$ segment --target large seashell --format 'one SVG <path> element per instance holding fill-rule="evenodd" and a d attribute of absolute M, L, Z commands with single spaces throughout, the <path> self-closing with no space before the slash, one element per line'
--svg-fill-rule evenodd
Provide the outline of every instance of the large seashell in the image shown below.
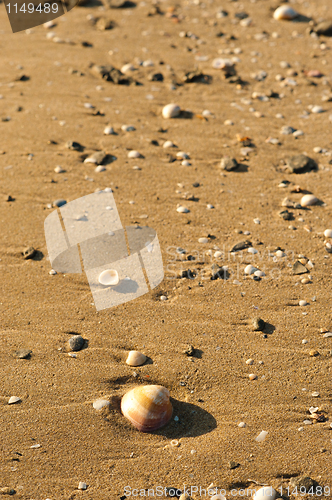
<path fill-rule="evenodd" d="M 138 351 L 130 351 L 128 354 L 128 356 L 126 362 L 129 366 L 134 366 L 132 367 L 140 366 L 144 364 L 147 358 L 144 354 Z"/>
<path fill-rule="evenodd" d="M 119 282 L 119 276 L 117 271 L 115 270 L 109 269 L 111 270 L 106 270 L 102 272 L 99 276 L 98 280 L 102 285 L 107 286 L 114 286 L 118 284 Z"/>
<path fill-rule="evenodd" d="M 168 118 L 174 118 L 178 116 L 179 116 L 181 110 L 179 106 L 175 104 L 169 104 L 163 107 L 162 114 L 163 118 L 167 119 Z"/>
<path fill-rule="evenodd" d="M 140 386 L 133 389 L 124 395 L 121 401 L 121 410 L 124 416 L 141 432 L 149 432 L 160 428 L 168 423 L 172 416 L 173 409 L 169 398 L 170 396 L 169 390 L 162 386 L 156 385 L 150 385 L 146 386 Z"/>
<path fill-rule="evenodd" d="M 274 19 L 279 20 L 292 20 L 299 16 L 299 13 L 294 10 L 294 9 L 287 5 L 282 5 L 278 8 L 277 8 L 273 15 Z"/>
<path fill-rule="evenodd" d="M 253 500 L 275 500 L 277 496 L 277 492 L 271 487 L 263 487 L 256 491 L 253 497 Z"/>

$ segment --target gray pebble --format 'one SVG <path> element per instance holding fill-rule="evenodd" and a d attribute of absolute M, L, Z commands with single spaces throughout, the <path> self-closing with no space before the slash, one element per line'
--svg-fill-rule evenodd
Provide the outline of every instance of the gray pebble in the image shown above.
<path fill-rule="evenodd" d="M 71 337 L 68 342 L 69 346 L 72 351 L 77 351 L 81 350 L 84 345 L 85 342 L 82 336 L 78 335 L 74 335 L 76 336 Z"/>

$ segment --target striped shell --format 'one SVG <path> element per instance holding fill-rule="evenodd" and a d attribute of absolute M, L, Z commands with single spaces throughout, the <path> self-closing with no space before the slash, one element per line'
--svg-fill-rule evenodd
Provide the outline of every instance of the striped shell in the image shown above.
<path fill-rule="evenodd" d="M 124 416 L 141 432 L 149 432 L 160 428 L 167 424 L 172 417 L 173 409 L 170 400 L 170 393 L 165 387 L 157 385 L 149 385 L 147 386 L 140 386 L 133 389 L 124 395 L 121 401 L 121 410 Z"/>

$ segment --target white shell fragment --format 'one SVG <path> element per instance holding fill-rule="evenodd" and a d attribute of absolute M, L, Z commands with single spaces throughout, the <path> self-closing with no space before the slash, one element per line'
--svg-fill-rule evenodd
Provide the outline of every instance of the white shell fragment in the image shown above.
<path fill-rule="evenodd" d="M 254 439 L 258 442 L 260 442 L 264 441 L 268 433 L 267 431 L 261 431 L 261 433 Z"/>
<path fill-rule="evenodd" d="M 302 207 L 305 207 L 314 205 L 318 203 L 320 201 L 315 196 L 311 194 L 307 194 L 302 197 L 300 203 Z"/>
<path fill-rule="evenodd" d="M 137 129 L 132 125 L 122 125 L 121 128 L 122 131 L 127 132 L 135 131 Z"/>
<path fill-rule="evenodd" d="M 118 284 L 119 282 L 119 276 L 117 271 L 115 270 L 104 270 L 99 276 L 98 280 L 102 285 L 109 286 L 113 286 Z"/>
<path fill-rule="evenodd" d="M 189 209 L 183 206 L 180 206 L 177 208 L 177 212 L 182 213 L 189 213 L 190 211 Z"/>
<path fill-rule="evenodd" d="M 253 497 L 253 500 L 275 500 L 277 497 L 277 492 L 271 487 L 264 487 L 256 491 L 256 492 Z"/>
<path fill-rule="evenodd" d="M 245 274 L 250 275 L 256 272 L 257 271 L 259 270 L 252 265 L 250 264 L 247 266 L 246 266 L 244 270 Z"/>
<path fill-rule="evenodd" d="M 86 490 L 87 488 L 87 484 L 84 482 L 79 482 L 78 489 L 81 490 Z"/>
<path fill-rule="evenodd" d="M 138 151 L 134 150 L 133 150 L 128 153 L 128 158 L 136 159 L 138 158 L 142 158 L 142 156 Z"/>
<path fill-rule="evenodd" d="M 126 364 L 134 367 L 143 365 L 147 359 L 147 357 L 142 353 L 138 351 L 133 351 L 135 350 L 128 352 L 128 356 L 126 360 Z"/>
<path fill-rule="evenodd" d="M 303 307 L 308 305 L 308 303 L 304 300 L 300 300 L 299 302 L 299 306 Z"/>
<path fill-rule="evenodd" d="M 105 134 L 103 135 L 114 135 L 115 133 L 113 127 L 112 127 L 108 125 L 109 126 L 106 126 L 103 133 Z"/>
<path fill-rule="evenodd" d="M 126 64 L 121 67 L 121 72 L 125 74 L 128 73 L 129 73 L 136 70 L 136 68 L 130 63 Z"/>
<path fill-rule="evenodd" d="M 215 69 L 224 69 L 229 68 L 234 66 L 233 62 L 229 59 L 215 58 L 212 63 L 212 67 Z"/>
<path fill-rule="evenodd" d="M 110 402 L 107 400 L 103 399 L 99 399 L 93 402 L 93 408 L 97 410 L 103 409 L 102 408 L 110 405 Z"/>
<path fill-rule="evenodd" d="M 8 400 L 8 404 L 14 404 L 22 401 L 21 400 L 19 397 L 13 396 Z"/>
<path fill-rule="evenodd" d="M 332 229 L 326 229 L 324 232 L 324 236 L 327 238 L 332 238 Z"/>
<path fill-rule="evenodd" d="M 294 9 L 287 5 L 282 5 L 278 8 L 277 8 L 273 15 L 274 19 L 278 20 L 292 20 L 299 16 L 299 13 L 294 10 Z"/>
<path fill-rule="evenodd" d="M 167 119 L 170 118 L 174 118 L 178 116 L 179 116 L 181 110 L 179 106 L 175 104 L 169 104 L 163 107 L 162 114 L 163 118 Z"/>

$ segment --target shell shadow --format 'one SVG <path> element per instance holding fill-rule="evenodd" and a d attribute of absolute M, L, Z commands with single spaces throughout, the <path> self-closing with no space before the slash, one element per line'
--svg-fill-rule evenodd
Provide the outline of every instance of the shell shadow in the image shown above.
<path fill-rule="evenodd" d="M 292 20 L 293 23 L 308 23 L 313 20 L 311 19 L 313 18 L 306 17 L 308 16 L 302 15 L 301 14 Z"/>
<path fill-rule="evenodd" d="M 171 401 L 173 406 L 173 416 L 169 423 L 164 427 L 152 432 L 154 434 L 164 436 L 169 439 L 178 439 L 182 437 L 196 437 L 210 432 L 217 427 L 217 423 L 214 417 L 208 412 L 195 404 L 175 400 L 171 397 Z M 173 420 L 176 415 L 179 419 L 179 421 Z"/>
<path fill-rule="evenodd" d="M 139 287 L 138 283 L 135 281 L 130 279 L 126 280 L 122 279 L 119 283 L 114 289 L 116 292 L 125 294 L 132 293 L 136 293 Z"/>

